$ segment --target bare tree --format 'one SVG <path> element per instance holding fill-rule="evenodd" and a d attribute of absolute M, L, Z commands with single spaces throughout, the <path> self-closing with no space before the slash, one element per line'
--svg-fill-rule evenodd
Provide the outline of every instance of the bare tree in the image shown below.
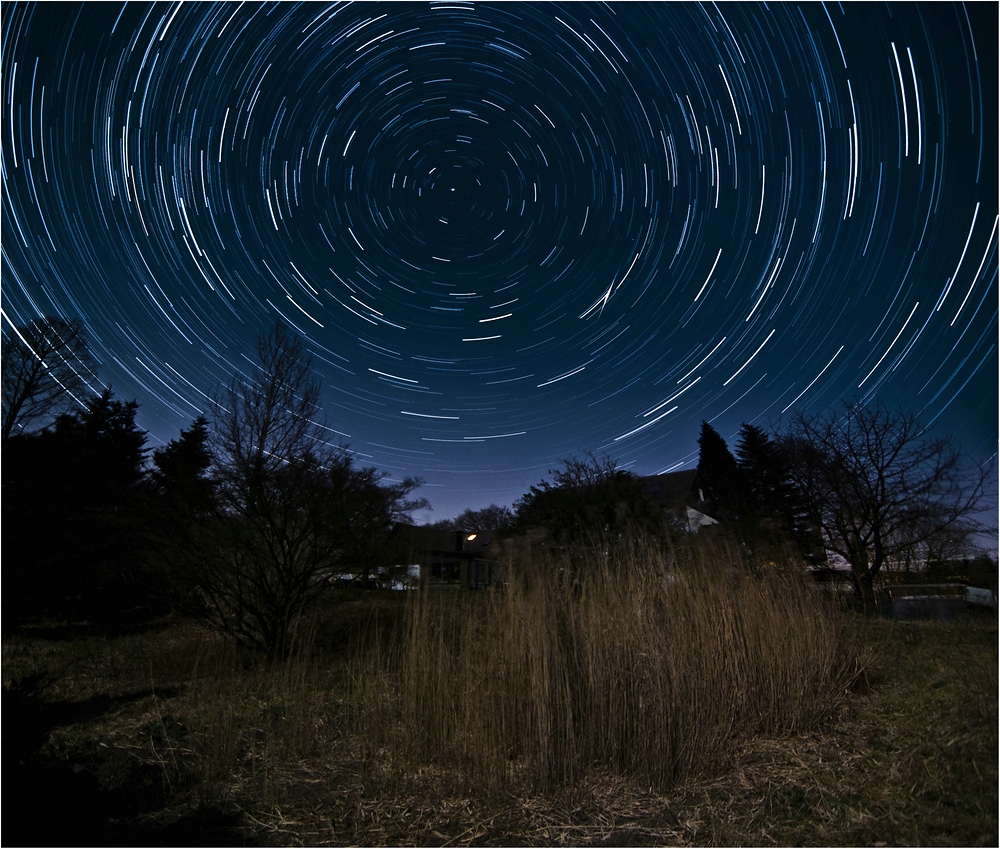
<path fill-rule="evenodd" d="M 12 333 L 4 337 L 2 344 L 2 441 L 6 443 L 12 434 L 55 419 L 60 413 L 67 412 L 76 404 L 82 407 L 91 394 L 88 383 L 94 372 L 94 364 L 87 347 L 81 322 L 54 317 L 42 317 L 23 326 L 12 328 Z"/>
<path fill-rule="evenodd" d="M 279 656 L 287 654 L 294 622 L 304 609 L 329 587 L 331 576 L 355 559 L 369 556 L 375 539 L 387 534 L 393 521 L 420 505 L 405 498 L 420 482 L 412 478 L 391 486 L 381 486 L 382 475 L 374 470 L 355 468 L 346 448 L 325 443 L 326 432 L 317 421 L 320 388 L 311 371 L 311 359 L 300 340 L 278 325 L 258 341 L 259 367 L 248 376 L 235 377 L 218 398 L 214 437 L 220 513 L 207 554 L 194 574 L 212 622 L 244 645 Z"/>
<path fill-rule="evenodd" d="M 784 435 L 783 444 L 789 456 L 796 483 L 806 502 L 813 522 L 821 530 L 827 549 L 845 558 L 851 566 L 853 579 L 866 610 L 875 610 L 874 581 L 893 559 L 906 557 L 921 546 L 950 534 L 977 530 L 976 518 L 990 470 L 964 462 L 951 437 L 932 438 L 912 414 L 877 403 L 867 406 L 857 403 L 846 406 L 844 411 L 812 416 L 798 415 Z"/>

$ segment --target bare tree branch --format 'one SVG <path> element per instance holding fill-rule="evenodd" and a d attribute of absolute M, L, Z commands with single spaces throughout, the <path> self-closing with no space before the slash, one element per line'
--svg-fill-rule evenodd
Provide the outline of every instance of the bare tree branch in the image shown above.
<path fill-rule="evenodd" d="M 85 398 L 91 394 L 88 384 L 94 377 L 94 363 L 89 353 L 83 333 L 83 326 L 79 320 L 68 321 L 57 317 L 43 317 L 15 329 L 2 341 L 2 442 L 6 442 L 11 435 L 49 422 L 75 405 L 83 406 Z"/>
<path fill-rule="evenodd" d="M 208 545 L 200 583 L 214 623 L 245 645 L 281 656 L 288 652 L 291 631 L 298 614 L 327 589 L 335 573 L 369 560 L 394 523 L 423 504 L 406 498 L 421 482 L 411 479 L 383 485 L 383 475 L 372 468 L 356 468 L 345 446 L 328 446 L 318 417 L 320 390 L 311 370 L 311 359 L 301 341 L 278 325 L 258 343 L 259 366 L 248 376 L 236 376 L 218 396 L 214 440 L 220 511 L 215 523 L 214 544 Z"/>
<path fill-rule="evenodd" d="M 829 549 L 845 558 L 851 565 L 854 580 L 867 607 L 874 606 L 874 580 L 892 560 L 907 556 L 947 534 L 971 533 L 979 529 L 975 517 L 989 477 L 989 469 L 964 462 L 952 439 L 931 437 L 912 414 L 877 403 L 869 406 L 856 403 L 839 412 L 812 416 L 799 414 L 783 437 L 784 446 L 791 459 L 796 482 Z"/>

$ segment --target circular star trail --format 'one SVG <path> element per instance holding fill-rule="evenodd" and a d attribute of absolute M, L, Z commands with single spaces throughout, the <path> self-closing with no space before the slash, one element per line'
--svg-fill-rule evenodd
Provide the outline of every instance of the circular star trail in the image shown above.
<path fill-rule="evenodd" d="M 702 418 L 731 438 L 743 421 L 766 424 L 798 410 L 823 410 L 843 399 L 880 397 L 954 432 L 980 457 L 997 450 L 997 10 L 995 5 L 548 3 L 482 5 L 451 1 L 425 4 L 6 4 L 3 25 L 3 332 L 47 313 L 83 319 L 104 382 L 141 405 L 139 422 L 161 443 L 208 409 L 213 386 L 252 367 L 256 335 L 281 321 L 301 334 L 314 358 L 331 438 L 393 476 L 422 475 L 437 518 L 492 502 L 508 504 L 565 457 L 589 451 L 609 454 L 637 473 L 651 474 L 695 462 Z"/>

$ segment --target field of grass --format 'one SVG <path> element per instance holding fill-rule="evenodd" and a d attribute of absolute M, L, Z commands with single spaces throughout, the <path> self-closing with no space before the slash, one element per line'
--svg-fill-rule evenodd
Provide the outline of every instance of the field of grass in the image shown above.
<path fill-rule="evenodd" d="M 357 700 L 363 712 L 359 731 L 375 752 L 391 752 L 399 774 L 434 766 L 450 792 L 496 797 L 542 793 L 577 785 L 593 773 L 616 774 L 662 790 L 721 768 L 734 744 L 762 733 L 788 733 L 817 726 L 835 710 L 861 669 L 856 648 L 813 589 L 793 577 L 773 572 L 757 577 L 674 551 L 649 550 L 617 552 L 576 563 L 511 552 L 505 592 L 417 596 L 393 644 L 368 654 L 357 675 L 365 682 Z"/>
<path fill-rule="evenodd" d="M 742 613 L 724 597 L 664 619 L 661 602 L 644 584 L 628 588 L 620 581 L 613 587 L 555 583 L 541 596 L 526 585 L 500 596 L 445 596 L 418 604 L 401 593 L 344 593 L 334 598 L 300 631 L 298 648 L 289 664 L 271 667 L 238 655 L 226 641 L 191 622 L 170 618 L 127 634 L 98 636 L 83 626 L 29 628 L 3 639 L 4 845 L 998 845 L 997 616 L 967 616 L 948 622 L 899 622 L 833 618 L 810 622 L 812 601 L 764 589 Z M 689 632 L 705 644 L 686 666 L 664 657 Z M 528 696 L 543 681 L 563 683 L 547 701 Z M 700 716 L 712 720 L 702 738 L 681 740 Z M 824 675 L 807 674 L 807 658 L 827 658 Z M 492 703 L 505 720 L 490 723 L 482 714 Z M 656 767 L 662 752 L 676 756 L 670 770 Z M 732 588 L 743 604 L 752 590 L 742 583 Z M 846 653 L 846 667 L 828 654 L 833 645 Z M 550 640 L 533 630 L 546 621 L 554 633 Z M 602 629 L 615 639 L 581 639 Z"/>

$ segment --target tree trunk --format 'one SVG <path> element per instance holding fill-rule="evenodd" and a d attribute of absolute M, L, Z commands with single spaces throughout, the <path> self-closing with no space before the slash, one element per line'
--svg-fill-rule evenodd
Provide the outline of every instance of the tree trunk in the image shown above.
<path fill-rule="evenodd" d="M 877 615 L 879 611 L 874 589 L 873 577 L 872 573 L 868 570 L 855 569 L 854 574 L 856 586 L 858 590 L 863 612 L 867 615 L 873 616 Z"/>

